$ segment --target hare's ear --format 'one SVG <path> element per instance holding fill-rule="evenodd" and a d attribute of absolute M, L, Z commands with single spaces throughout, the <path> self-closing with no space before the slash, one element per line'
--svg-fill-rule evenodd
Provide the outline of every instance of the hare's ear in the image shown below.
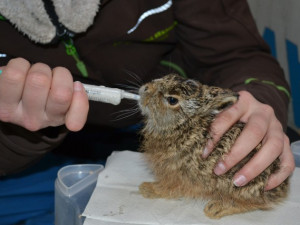
<path fill-rule="evenodd" d="M 198 81 L 190 79 L 186 80 L 183 82 L 189 86 L 193 86 L 192 87 L 198 88 L 200 84 Z"/>
<path fill-rule="evenodd" d="M 216 97 L 219 98 L 214 102 L 211 113 L 215 115 L 218 114 L 238 101 L 239 95 L 238 93 L 233 93 L 232 95 L 224 96 L 220 96 Z"/>

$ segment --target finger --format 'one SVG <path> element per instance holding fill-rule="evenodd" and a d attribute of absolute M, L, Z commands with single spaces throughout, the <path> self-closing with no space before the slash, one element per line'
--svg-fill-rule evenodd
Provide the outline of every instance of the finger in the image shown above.
<path fill-rule="evenodd" d="M 38 129 L 42 128 L 43 124 L 42 124 L 45 119 L 45 108 L 47 100 L 52 78 L 52 72 L 49 66 L 41 63 L 37 63 L 32 66 L 28 72 L 27 78 L 25 82 L 25 85 L 22 100 L 22 109 L 23 109 L 22 113 L 24 116 L 24 127 L 32 131 L 38 130 Z"/>
<path fill-rule="evenodd" d="M 67 69 L 60 67 L 56 67 L 58 68 L 53 69 L 53 76 L 52 80 L 51 87 L 47 101 L 46 108 L 46 113 L 49 120 L 53 122 L 54 123 L 50 125 L 59 125 L 63 124 L 65 119 L 65 115 L 69 108 L 72 100 L 73 90 L 73 79 L 71 74 Z"/>
<path fill-rule="evenodd" d="M 202 157 L 205 158 L 212 152 L 214 146 L 220 139 L 229 128 L 235 123 L 236 123 L 244 112 L 244 107 L 240 107 L 243 103 L 238 102 L 224 111 L 219 114 L 216 118 L 212 124 L 210 128 L 210 134 L 212 138 L 208 140 L 205 148 L 203 152 Z"/>
<path fill-rule="evenodd" d="M 68 112 L 66 116 L 66 126 L 69 130 L 74 131 L 78 131 L 83 128 L 84 125 L 87 119 L 87 116 L 89 108 L 88 98 L 83 86 L 80 82 L 75 82 L 74 85 L 74 90 L 72 102 Z"/>
<path fill-rule="evenodd" d="M 265 190 L 270 190 L 278 186 L 279 185 L 286 179 L 291 175 L 295 168 L 295 163 L 293 155 L 291 150 L 289 141 L 287 137 L 285 135 L 284 140 L 285 138 L 284 144 L 284 148 L 282 154 L 279 158 L 280 158 L 280 169 L 276 173 L 271 175 L 266 186 Z"/>
<path fill-rule="evenodd" d="M 226 157 L 224 157 L 224 160 L 219 162 L 214 170 L 215 174 L 220 175 L 224 173 L 230 169 L 239 162 L 245 157 L 261 142 L 265 135 L 267 131 L 269 125 L 269 119 L 267 116 L 259 114 L 253 114 L 249 119 L 243 130 L 240 135 L 235 142 L 230 151 Z M 247 143 L 247 145 L 244 144 Z"/>
<path fill-rule="evenodd" d="M 283 150 L 284 144 L 284 137 L 280 123 L 276 121 L 276 123 L 273 123 L 270 127 L 270 133 L 265 139 L 264 143 L 261 148 L 245 166 L 234 176 L 233 181 L 236 186 L 243 186 L 245 185 L 254 178 L 260 174 L 279 157 Z"/>
<path fill-rule="evenodd" d="M 9 61 L 9 63 L 4 67 L 2 67 L 3 71 L 0 77 L 0 114 L 1 120 L 6 121 L 10 121 L 13 116 L 14 118 L 14 113 L 13 113 L 16 109 L 20 102 L 27 73 L 30 66 L 29 62 L 24 59 L 20 58 L 16 58 Z"/>

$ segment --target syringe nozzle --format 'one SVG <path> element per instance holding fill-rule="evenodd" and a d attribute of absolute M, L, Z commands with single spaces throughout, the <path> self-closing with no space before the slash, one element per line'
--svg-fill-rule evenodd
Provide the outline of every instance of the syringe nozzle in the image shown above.
<path fill-rule="evenodd" d="M 124 91 L 123 94 L 123 98 L 134 100 L 138 101 L 140 98 L 140 96 L 139 95 Z"/>

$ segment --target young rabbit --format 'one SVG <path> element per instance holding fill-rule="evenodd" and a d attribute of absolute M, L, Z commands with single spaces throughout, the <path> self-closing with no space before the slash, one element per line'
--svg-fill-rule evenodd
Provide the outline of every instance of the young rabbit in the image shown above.
<path fill-rule="evenodd" d="M 210 126 L 217 114 L 226 108 L 234 104 L 238 99 L 239 95 L 231 90 L 208 86 L 191 79 L 185 79 L 177 75 L 171 74 L 143 85 L 139 90 L 140 98 L 139 105 L 142 113 L 145 118 L 145 126 L 141 132 L 144 138 L 141 148 L 155 174 L 156 182 L 143 182 L 139 188 L 141 194 L 147 198 L 201 198 L 210 200 L 206 205 L 204 211 L 209 218 L 220 218 L 227 215 L 246 212 L 258 209 L 268 209 L 285 198 L 288 192 L 288 179 L 275 189 L 264 191 L 268 177 L 279 169 L 279 158 L 256 178 L 243 187 L 236 187 L 232 181 L 234 174 L 246 164 L 249 160 L 260 148 L 261 144 L 256 147 L 247 157 L 225 174 L 220 176 L 215 175 L 213 170 L 219 160 L 230 151 L 231 147 L 243 129 L 244 124 L 239 122 L 232 126 L 216 145 L 213 151 L 207 159 L 202 159 L 201 155 L 208 139 Z"/>

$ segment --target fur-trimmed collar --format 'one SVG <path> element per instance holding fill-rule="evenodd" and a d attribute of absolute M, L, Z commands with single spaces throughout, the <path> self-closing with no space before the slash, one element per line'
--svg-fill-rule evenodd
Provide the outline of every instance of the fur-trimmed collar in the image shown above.
<path fill-rule="evenodd" d="M 44 44 L 49 43 L 56 37 L 56 27 L 52 23 L 46 11 L 42 0 L 28 0 L 24 1 L 16 0 L 0 0 L 0 13 L 13 24 L 15 25 L 17 29 L 28 36 L 33 41 Z M 100 0 L 90 0 L 86 1 L 78 0 L 51 0 L 53 4 L 60 23 L 64 25 L 68 29 L 75 33 L 85 32 L 93 23 L 94 18 L 98 10 L 100 4 Z"/>

